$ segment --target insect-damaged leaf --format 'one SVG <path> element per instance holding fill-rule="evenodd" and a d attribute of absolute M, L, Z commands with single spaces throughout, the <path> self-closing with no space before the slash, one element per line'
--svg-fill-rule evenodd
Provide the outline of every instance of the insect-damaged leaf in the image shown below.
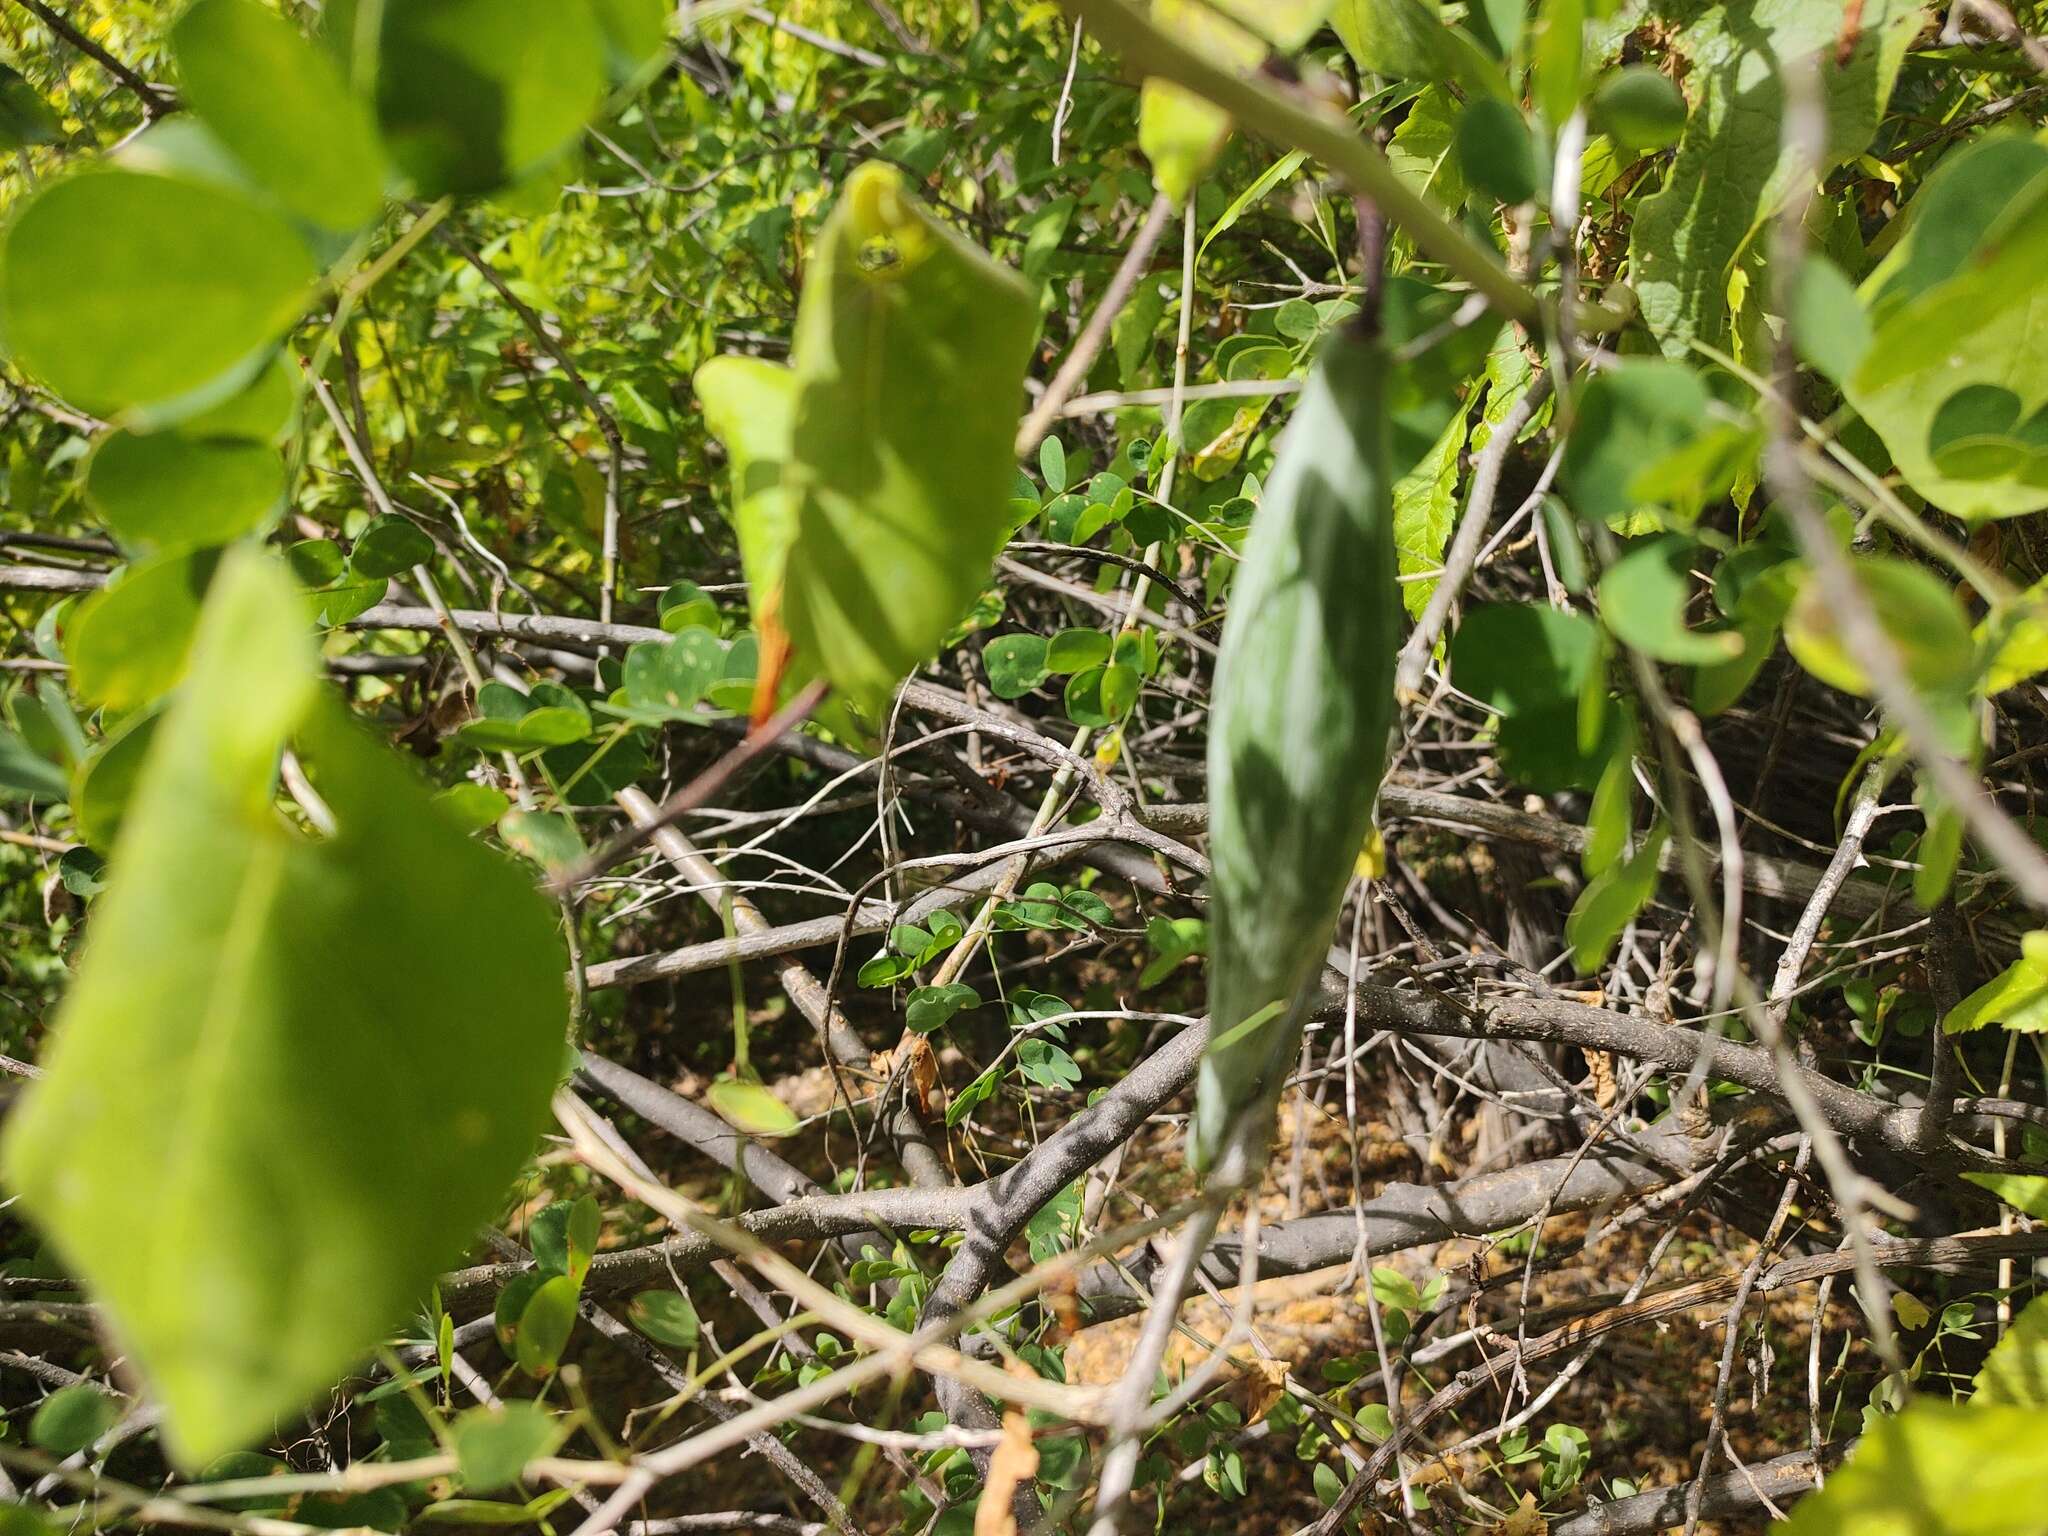
<path fill-rule="evenodd" d="M 548 909 L 513 866 L 457 830 L 395 759 L 363 737 L 322 693 L 291 579 L 266 557 L 245 549 L 229 557 L 209 599 L 186 682 L 155 734 L 94 912 L 94 935 L 54 1033 L 47 1074 L 9 1120 L 3 1151 L 6 1181 L 106 1309 L 114 1331 L 165 1409 L 168 1445 L 190 1467 L 264 1435 L 399 1323 L 502 1195 L 540 1129 L 562 1054 L 564 956 Z M 286 740 L 294 740 L 338 826 L 333 837 L 309 841 L 273 806 L 273 767 Z"/>
<path fill-rule="evenodd" d="M 925 212 L 894 168 L 871 163 L 854 172 L 819 238 L 800 306 L 794 346 L 796 397 L 787 476 L 795 502 L 795 536 L 784 567 L 782 615 L 799 666 L 821 671 L 854 703 L 874 710 L 902 677 L 931 656 L 984 584 L 1008 524 L 1012 422 L 1037 321 L 1031 292 L 1019 279 Z"/>

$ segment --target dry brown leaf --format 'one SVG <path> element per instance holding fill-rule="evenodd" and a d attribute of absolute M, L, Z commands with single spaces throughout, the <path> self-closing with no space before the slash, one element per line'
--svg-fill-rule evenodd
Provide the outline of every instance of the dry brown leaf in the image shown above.
<path fill-rule="evenodd" d="M 1240 1361 L 1245 1410 L 1245 1421 L 1248 1426 L 1260 1422 L 1285 1393 L 1288 1368 L 1286 1362 L 1276 1359 L 1252 1358 Z"/>
<path fill-rule="evenodd" d="M 983 1492 L 976 1510 L 972 1536 L 1019 1536 L 1012 1506 L 1017 1489 L 1034 1478 L 1040 1461 L 1025 1415 L 1013 1411 L 1004 1415 L 1003 1433 L 991 1459 Z"/>
<path fill-rule="evenodd" d="M 1608 1052 L 1588 1049 L 1584 1051 L 1596 1103 L 1603 1110 L 1613 1106 L 1618 1091 L 1615 1077 L 1613 1056 Z"/>
<path fill-rule="evenodd" d="M 928 1039 L 922 1035 L 915 1035 L 905 1041 L 898 1049 L 907 1054 L 906 1067 L 917 1098 L 919 1116 L 929 1116 L 932 1112 L 939 1075 L 937 1059 Z"/>
<path fill-rule="evenodd" d="M 1488 1529 L 1488 1536 L 1548 1536 L 1549 1528 L 1548 1521 L 1540 1512 L 1533 1494 L 1525 1492 L 1517 1508 Z"/>

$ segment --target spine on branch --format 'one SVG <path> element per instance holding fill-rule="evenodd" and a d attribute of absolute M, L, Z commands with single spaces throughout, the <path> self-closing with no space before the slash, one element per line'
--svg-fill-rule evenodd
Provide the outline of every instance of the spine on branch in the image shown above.
<path fill-rule="evenodd" d="M 1366 837 L 1386 760 L 1399 613 L 1385 398 L 1389 362 L 1380 339 L 1346 329 L 1328 340 L 1281 442 L 1235 579 L 1216 678 L 1208 756 L 1212 874 L 1211 1034 L 1200 1072 L 1191 1146 L 1192 1162 L 1230 1182 L 1256 1175 L 1266 1150 L 1273 1110 L 1318 989 L 1330 932 Z"/>

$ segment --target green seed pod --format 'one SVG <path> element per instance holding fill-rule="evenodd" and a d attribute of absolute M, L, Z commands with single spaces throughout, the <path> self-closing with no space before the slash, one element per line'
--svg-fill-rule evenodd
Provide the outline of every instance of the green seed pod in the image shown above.
<path fill-rule="evenodd" d="M 1297 1055 L 1303 1020 L 1316 995 L 1337 912 L 1369 829 L 1389 743 L 1399 614 L 1385 401 L 1388 361 L 1380 341 L 1344 331 L 1327 341 L 1278 449 L 1233 585 L 1215 684 L 1208 751 L 1212 924 L 1210 1040 L 1200 1072 L 1191 1148 L 1192 1163 L 1232 1181 L 1256 1175 L 1264 1158 L 1279 1090 Z"/>

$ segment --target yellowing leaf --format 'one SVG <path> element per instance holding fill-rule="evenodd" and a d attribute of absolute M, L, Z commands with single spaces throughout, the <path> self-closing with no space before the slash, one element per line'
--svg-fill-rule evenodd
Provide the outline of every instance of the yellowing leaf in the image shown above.
<path fill-rule="evenodd" d="M 800 1123 L 796 1115 L 766 1087 L 757 1082 L 731 1077 L 721 1077 L 711 1084 L 706 1095 L 712 1109 L 736 1128 L 751 1135 L 769 1138 L 787 1135 L 799 1128 Z"/>
<path fill-rule="evenodd" d="M 1539 1509 L 1534 1493 L 1524 1492 L 1517 1507 L 1504 1518 L 1488 1528 L 1488 1536 L 1548 1536 L 1549 1524 Z"/>

